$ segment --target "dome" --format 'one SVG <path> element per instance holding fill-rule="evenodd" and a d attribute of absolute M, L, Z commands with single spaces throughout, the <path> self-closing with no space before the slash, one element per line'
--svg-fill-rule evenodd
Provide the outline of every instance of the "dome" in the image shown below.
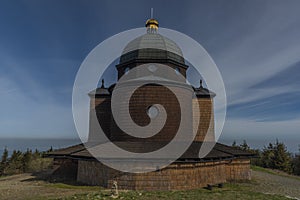
<path fill-rule="evenodd" d="M 145 60 L 149 61 L 154 60 L 171 60 L 181 64 L 185 64 L 182 52 L 178 45 L 173 41 L 168 38 L 163 36 L 155 31 L 151 30 L 151 32 L 148 28 L 147 33 L 133 40 L 127 44 L 123 51 L 122 55 L 120 59 L 120 64 L 134 60 Z"/>

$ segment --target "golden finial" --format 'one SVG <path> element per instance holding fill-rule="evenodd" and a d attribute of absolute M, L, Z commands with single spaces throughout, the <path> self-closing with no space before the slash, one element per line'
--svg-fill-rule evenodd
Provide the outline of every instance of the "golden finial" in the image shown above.
<path fill-rule="evenodd" d="M 153 18 L 153 8 L 151 8 L 151 18 L 147 20 L 145 25 L 147 28 L 147 32 L 150 33 L 154 33 L 158 30 L 159 24 L 157 20 Z"/>

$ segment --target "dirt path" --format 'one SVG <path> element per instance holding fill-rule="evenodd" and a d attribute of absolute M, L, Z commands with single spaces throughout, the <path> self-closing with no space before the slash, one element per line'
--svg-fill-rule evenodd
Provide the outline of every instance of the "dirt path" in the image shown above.
<path fill-rule="evenodd" d="M 35 199 L 60 197 L 69 196 L 76 194 L 85 193 L 96 190 L 92 188 L 91 189 L 65 188 L 58 188 L 56 184 L 51 184 L 41 180 L 36 180 L 36 177 L 29 174 L 20 174 L 2 178 L 0 178 L 0 200 L 14 200 Z"/>
<path fill-rule="evenodd" d="M 252 178 L 255 182 L 256 183 L 252 186 L 255 191 L 272 194 L 279 194 L 295 198 L 300 199 L 300 180 L 295 178 L 295 177 L 287 175 L 279 175 L 258 171 L 252 171 Z"/>

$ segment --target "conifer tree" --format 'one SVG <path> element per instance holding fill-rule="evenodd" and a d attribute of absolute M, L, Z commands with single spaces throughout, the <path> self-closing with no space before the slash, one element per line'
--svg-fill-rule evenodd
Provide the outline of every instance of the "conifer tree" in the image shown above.
<path fill-rule="evenodd" d="M 272 143 L 269 143 L 268 147 L 264 147 L 263 150 L 261 159 L 262 161 L 262 166 L 266 168 L 274 168 L 274 148 Z"/>
<path fill-rule="evenodd" d="M 22 162 L 23 172 L 27 172 L 29 168 L 29 165 L 31 160 L 32 154 L 30 150 L 28 148 L 27 150 L 23 155 Z"/>
<path fill-rule="evenodd" d="M 246 140 L 243 140 L 243 142 L 240 146 L 241 149 L 247 151 L 251 150 L 250 149 L 250 147 L 247 143 Z"/>
<path fill-rule="evenodd" d="M 5 174 L 5 170 L 7 166 L 8 162 L 8 151 L 6 147 L 5 148 L 3 152 L 0 164 L 0 176 Z"/>
<path fill-rule="evenodd" d="M 296 175 L 300 175 L 300 146 L 299 144 L 299 149 L 297 155 L 296 153 L 293 159 L 293 173 Z"/>
<path fill-rule="evenodd" d="M 292 171 L 292 164 L 291 155 L 287 150 L 286 146 L 282 142 L 278 142 L 278 140 L 277 139 L 275 144 L 269 143 L 269 145 L 268 147 L 264 147 L 262 154 L 261 160 L 262 164 L 263 167 L 281 170 L 286 172 L 291 173 Z"/>
<path fill-rule="evenodd" d="M 291 156 L 289 152 L 287 150 L 286 146 L 282 143 L 278 142 L 278 140 L 277 140 L 275 145 L 274 160 L 274 168 L 277 169 L 290 173 L 292 172 L 291 163 Z"/>
<path fill-rule="evenodd" d="M 235 140 L 234 140 L 232 144 L 232 147 L 237 147 L 237 144 Z"/>
<path fill-rule="evenodd" d="M 1 163 L 7 163 L 8 157 L 8 151 L 6 147 L 5 148 L 3 152 L 2 158 L 1 159 Z"/>

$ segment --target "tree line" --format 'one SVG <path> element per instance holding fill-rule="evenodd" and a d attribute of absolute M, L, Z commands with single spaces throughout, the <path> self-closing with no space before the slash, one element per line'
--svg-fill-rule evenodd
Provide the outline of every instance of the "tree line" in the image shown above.
<path fill-rule="evenodd" d="M 259 149 L 254 149 L 250 148 L 250 147 L 244 139 L 243 144 L 237 145 L 235 141 L 234 141 L 232 145 L 233 147 L 252 152 L 256 154 L 256 157 L 251 159 L 251 164 L 254 165 L 266 168 L 276 169 L 279 170 L 289 173 L 289 174 L 300 175 L 300 145 L 299 148 L 299 152 L 295 154 L 288 152 L 287 148 L 283 142 L 279 142 L 277 139 L 275 143 L 270 143 L 261 150 Z"/>
<path fill-rule="evenodd" d="M 10 175 L 15 174 L 31 172 L 39 172 L 50 168 L 52 161 L 52 159 L 46 158 L 44 158 L 44 154 L 50 151 L 52 151 L 52 148 L 45 152 L 41 152 L 37 150 L 33 151 L 28 149 L 24 152 L 22 152 L 18 150 L 14 150 L 10 157 L 7 148 L 4 149 L 1 159 L 0 166 L 0 176 Z"/>

